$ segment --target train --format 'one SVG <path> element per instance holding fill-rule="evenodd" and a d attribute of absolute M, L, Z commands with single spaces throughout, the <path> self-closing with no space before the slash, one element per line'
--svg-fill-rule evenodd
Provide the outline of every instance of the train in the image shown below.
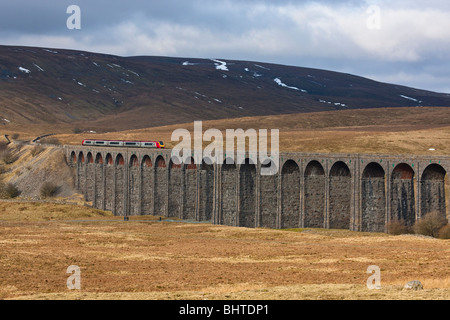
<path fill-rule="evenodd" d="M 99 146 L 118 147 L 122 147 L 145 148 L 158 148 L 160 149 L 165 148 L 163 141 L 138 141 L 116 140 L 107 140 L 89 139 L 85 139 L 81 141 L 83 146 Z"/>

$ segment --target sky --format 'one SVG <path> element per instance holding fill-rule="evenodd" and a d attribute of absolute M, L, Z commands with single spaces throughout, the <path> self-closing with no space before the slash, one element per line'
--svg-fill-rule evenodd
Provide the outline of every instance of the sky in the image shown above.
<path fill-rule="evenodd" d="M 450 1 L 424 0 L 323 1 L 257 0 L 127 0 L 2 0 L 0 4 L 0 45 L 17 45 L 79 50 L 124 56 L 149 55 L 195 58 L 206 58 L 254 61 L 324 69 L 362 76 L 375 80 L 439 92 L 450 93 Z M 79 11 L 66 10 L 72 5 L 78 6 Z"/>

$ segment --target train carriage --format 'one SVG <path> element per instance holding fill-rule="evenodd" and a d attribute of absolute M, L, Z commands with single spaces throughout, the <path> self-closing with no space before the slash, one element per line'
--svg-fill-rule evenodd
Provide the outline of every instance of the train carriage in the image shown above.
<path fill-rule="evenodd" d="M 123 147 L 146 148 L 165 148 L 165 144 L 161 141 L 138 141 L 116 140 L 108 140 L 90 139 L 86 139 L 82 141 L 82 146 L 98 146 L 119 147 Z"/>

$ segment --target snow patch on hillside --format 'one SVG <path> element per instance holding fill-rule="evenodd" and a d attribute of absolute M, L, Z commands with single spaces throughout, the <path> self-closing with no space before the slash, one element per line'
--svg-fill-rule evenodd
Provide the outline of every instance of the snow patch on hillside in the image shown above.
<path fill-rule="evenodd" d="M 228 66 L 227 68 L 227 64 L 226 62 L 214 59 L 210 59 L 215 62 L 216 69 L 219 70 L 225 71 L 229 71 Z"/>
<path fill-rule="evenodd" d="M 121 81 L 128 84 L 134 84 L 134 83 L 128 80 L 121 78 Z"/>
<path fill-rule="evenodd" d="M 79 81 L 74 78 L 73 81 L 74 81 L 79 85 L 85 87 L 86 87 L 86 85 Z"/>
<path fill-rule="evenodd" d="M 22 67 L 18 67 L 18 68 L 20 71 L 29 74 L 27 73 L 31 73 L 32 72 L 28 69 Z"/>
<path fill-rule="evenodd" d="M 57 51 L 53 51 L 48 49 L 41 49 L 44 51 L 56 54 L 58 54 L 58 52 Z"/>
<path fill-rule="evenodd" d="M 262 74 L 258 74 L 257 72 L 253 72 L 253 77 L 255 77 L 255 78 L 263 76 Z M 247 68 L 243 69 L 247 72 L 249 72 L 251 71 Z"/>
<path fill-rule="evenodd" d="M 399 96 L 405 99 L 406 99 L 420 103 L 422 103 L 422 101 L 416 99 L 411 97 L 409 97 L 405 95 L 401 95 Z"/>
<path fill-rule="evenodd" d="M 40 66 L 35 63 L 33 63 L 34 66 L 38 68 L 39 71 L 44 72 L 45 70 L 40 67 Z"/>
<path fill-rule="evenodd" d="M 319 99 L 319 102 L 328 104 L 332 104 L 336 106 L 348 107 L 347 105 L 343 103 L 335 102 L 328 101 L 321 99 Z"/>
<path fill-rule="evenodd" d="M 255 66 L 266 70 L 271 70 L 269 68 L 256 64 L 254 64 Z"/>
<path fill-rule="evenodd" d="M 307 93 L 307 91 L 302 89 L 296 88 L 298 87 L 289 86 L 282 82 L 281 79 L 277 78 L 275 78 L 274 81 L 275 82 L 280 86 L 290 89 L 296 90 L 299 91 L 306 93 Z"/>
<path fill-rule="evenodd" d="M 141 76 L 137 73 L 133 71 L 128 69 L 128 71 L 132 73 L 138 77 L 139 77 Z"/>

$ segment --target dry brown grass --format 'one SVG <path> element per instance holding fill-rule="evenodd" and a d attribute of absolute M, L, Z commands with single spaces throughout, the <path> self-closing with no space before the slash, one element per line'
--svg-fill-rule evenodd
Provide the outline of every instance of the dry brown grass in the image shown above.
<path fill-rule="evenodd" d="M 450 256 L 449 241 L 415 236 L 392 236 L 385 234 L 358 233 L 342 230 L 303 229 L 293 230 L 248 229 L 204 224 L 158 221 L 158 217 L 132 217 L 128 222 L 104 212 L 80 206 L 59 205 L 52 203 L 28 203 L 4 202 L 0 205 L 0 295 L 2 299 L 193 299 L 254 299 L 289 300 L 314 299 L 450 299 L 450 281 L 448 263 Z M 367 267 L 373 264 L 380 266 L 382 287 L 379 291 L 366 289 Z M 67 268 L 70 264 L 81 267 L 81 290 L 73 291 L 66 288 Z M 421 280 L 425 290 L 414 292 L 402 290 L 403 285 L 410 280 Z"/>
<path fill-rule="evenodd" d="M 205 224 L 189 224 L 178 222 L 157 221 L 158 217 L 133 217 L 127 222 L 108 213 L 83 206 L 57 204 L 50 202 L 0 202 L 0 299 L 270 299 L 283 300 L 316 299 L 433 299 L 448 300 L 450 296 L 449 241 L 411 235 L 393 235 L 317 229 L 279 230 L 238 228 Z M 281 151 L 404 153 L 427 154 L 431 146 L 440 154 L 450 154 L 450 108 L 413 108 L 342 111 L 270 117 L 247 118 L 204 122 L 204 129 L 251 128 L 280 129 Z M 171 132 L 178 127 L 192 130 L 192 123 L 106 134 L 76 134 L 64 127 L 17 128 L 21 139 L 33 138 L 37 135 L 54 131 L 60 133 L 57 137 L 63 143 L 79 144 L 83 138 L 162 139 L 171 147 L 176 143 L 170 143 Z M 22 176 L 23 167 L 48 156 L 49 150 L 34 155 L 24 146 L 25 153 L 13 164 L 9 165 L 6 177 L 12 178 Z M 68 290 L 66 268 L 71 265 L 78 265 L 82 271 L 82 289 L 78 291 Z M 382 289 L 370 290 L 366 288 L 367 267 L 373 264 L 380 266 Z M 406 282 L 418 279 L 424 284 L 424 290 L 411 292 L 401 289 Z"/>

